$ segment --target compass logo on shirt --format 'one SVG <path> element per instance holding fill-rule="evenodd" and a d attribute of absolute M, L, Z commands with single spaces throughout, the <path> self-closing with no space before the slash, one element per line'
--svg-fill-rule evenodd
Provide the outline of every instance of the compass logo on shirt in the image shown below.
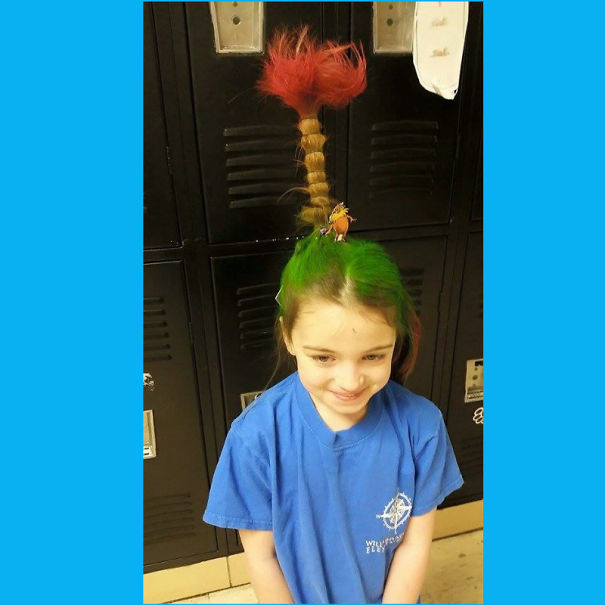
<path fill-rule="evenodd" d="M 388 529 L 396 531 L 408 518 L 410 514 L 412 506 L 411 500 L 403 492 L 398 491 L 395 497 L 391 499 L 387 505 L 386 505 L 382 514 L 377 514 L 375 518 L 381 518 L 384 524 Z"/>

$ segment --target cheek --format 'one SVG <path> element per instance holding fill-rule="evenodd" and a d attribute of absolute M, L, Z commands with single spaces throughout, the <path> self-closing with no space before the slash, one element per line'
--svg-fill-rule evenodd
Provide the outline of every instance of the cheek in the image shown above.
<path fill-rule="evenodd" d="M 381 387 L 387 383 L 390 378 L 391 370 L 391 365 L 390 359 L 388 363 L 384 363 L 374 369 L 370 374 L 371 377 L 374 383 L 378 384 Z"/>
<path fill-rule="evenodd" d="M 380 371 L 379 373 L 376 372 L 371 375 L 372 381 L 373 383 L 378 385 L 379 386 L 383 386 L 386 382 L 388 380 L 388 376 L 386 376 L 384 371 Z"/>
<path fill-rule="evenodd" d="M 320 367 L 312 360 L 299 357 L 297 359 L 297 364 L 299 375 L 302 383 L 311 386 L 318 387 L 330 380 L 331 372 L 329 368 Z"/>

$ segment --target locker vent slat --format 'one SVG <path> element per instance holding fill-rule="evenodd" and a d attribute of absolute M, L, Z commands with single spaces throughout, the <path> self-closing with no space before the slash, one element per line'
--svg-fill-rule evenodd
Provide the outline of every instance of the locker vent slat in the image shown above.
<path fill-rule="evenodd" d="M 403 268 L 400 267 L 400 271 L 403 283 L 414 304 L 415 309 L 419 317 L 420 317 L 422 309 L 423 289 L 424 283 L 424 269 L 422 268 L 407 267 Z"/>
<path fill-rule="evenodd" d="M 238 288 L 236 292 L 236 303 L 239 310 L 238 315 L 238 323 L 240 343 L 240 350 L 244 352 L 266 350 L 272 351 L 274 346 L 273 330 L 276 307 L 275 297 L 279 289 L 279 282 L 249 285 Z"/>
<path fill-rule="evenodd" d="M 193 503 L 191 498 L 191 494 L 187 493 L 146 499 L 144 509 L 144 544 L 154 544 L 162 542 L 170 542 L 180 538 L 194 536 L 196 532 L 196 527 Z"/>
<path fill-rule="evenodd" d="M 228 207 L 233 210 L 272 207 L 279 205 L 297 205 L 304 199 L 304 194 L 295 188 L 304 184 L 304 169 L 297 169 L 296 155 L 299 142 L 299 133 L 295 128 L 287 126 L 257 125 L 225 128 L 223 132 L 226 162 L 227 196 Z"/>
<path fill-rule="evenodd" d="M 371 126 L 370 138 L 369 199 L 380 201 L 380 196 L 393 195 L 429 197 L 433 195 L 436 182 L 435 176 L 437 152 L 439 141 L 439 124 L 434 121 L 404 120 L 400 121 L 376 123 Z"/>
<path fill-rule="evenodd" d="M 374 123 L 371 128 L 371 132 L 402 132 L 437 132 L 439 129 L 439 124 L 435 121 L 400 120 L 398 121 L 393 121 L 377 123 Z"/>
<path fill-rule="evenodd" d="M 150 297 L 144 299 L 144 362 L 167 361 L 172 359 L 170 339 L 166 317 L 165 300 L 161 297 Z"/>

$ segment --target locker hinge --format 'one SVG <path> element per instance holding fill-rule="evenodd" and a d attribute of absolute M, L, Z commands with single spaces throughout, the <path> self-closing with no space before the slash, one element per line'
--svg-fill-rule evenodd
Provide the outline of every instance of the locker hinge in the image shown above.
<path fill-rule="evenodd" d="M 191 346 L 195 345 L 194 344 L 194 342 L 192 326 L 191 322 L 188 322 L 188 326 L 189 336 Z"/>
<path fill-rule="evenodd" d="M 166 154 L 168 170 L 169 173 L 172 177 L 173 173 L 172 168 L 171 151 L 169 146 L 166 146 Z"/>

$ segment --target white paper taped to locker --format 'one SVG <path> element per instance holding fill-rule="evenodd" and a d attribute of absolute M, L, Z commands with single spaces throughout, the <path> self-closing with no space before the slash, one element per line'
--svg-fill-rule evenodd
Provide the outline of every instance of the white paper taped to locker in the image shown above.
<path fill-rule="evenodd" d="M 413 60 L 417 75 L 422 86 L 427 90 L 450 100 L 454 98 L 458 90 L 462 57 L 468 19 L 468 2 L 416 2 L 413 33 Z"/>

